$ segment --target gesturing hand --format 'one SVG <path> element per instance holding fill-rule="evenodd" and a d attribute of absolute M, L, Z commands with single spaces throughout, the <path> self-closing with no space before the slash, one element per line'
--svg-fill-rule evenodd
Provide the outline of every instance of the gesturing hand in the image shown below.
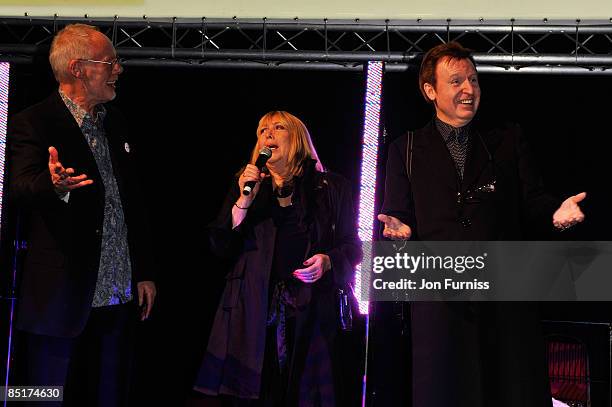
<path fill-rule="evenodd" d="M 584 220 L 585 216 L 581 210 L 578 204 L 580 202 L 586 197 L 586 192 L 583 192 L 570 197 L 565 200 L 553 215 L 553 225 L 560 230 L 564 230 Z"/>
<path fill-rule="evenodd" d="M 315 255 L 303 262 L 303 264 L 308 267 L 302 269 L 298 269 L 293 272 L 294 277 L 305 283 L 313 283 L 321 278 L 323 274 L 331 268 L 331 262 L 329 256 L 324 254 L 315 254 Z"/>
<path fill-rule="evenodd" d="M 73 168 L 69 168 L 65 169 L 59 160 L 57 150 L 52 146 L 48 148 L 49 156 L 48 164 L 52 182 L 56 193 L 62 194 L 81 187 L 92 184 L 94 180 L 87 179 L 87 175 L 85 174 L 74 176 L 75 172 Z"/>
<path fill-rule="evenodd" d="M 384 223 L 383 236 L 390 239 L 395 240 L 406 240 L 410 238 L 412 233 L 411 228 L 407 225 L 402 222 L 398 219 L 392 216 L 381 214 L 379 214 L 377 218 L 380 221 Z"/>

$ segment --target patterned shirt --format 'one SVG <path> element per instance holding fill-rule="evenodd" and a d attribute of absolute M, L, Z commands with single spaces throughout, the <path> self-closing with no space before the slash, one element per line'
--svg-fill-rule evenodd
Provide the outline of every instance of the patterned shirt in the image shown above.
<path fill-rule="evenodd" d="M 100 262 L 92 307 L 98 307 L 126 303 L 132 299 L 131 284 L 131 266 L 129 254 L 127 235 L 127 228 L 117 183 L 114 174 L 108 144 L 103 123 L 107 112 L 103 105 L 97 105 L 94 109 L 94 117 L 70 100 L 61 90 L 60 95 L 79 126 L 93 154 L 105 188 L 105 198 L 102 240 Z"/>
<path fill-rule="evenodd" d="M 453 159 L 459 179 L 462 180 L 464 171 L 471 131 L 471 127 L 469 124 L 463 127 L 456 128 L 442 121 L 436 117 L 435 120 L 435 124 L 437 129 L 442 136 Z"/>

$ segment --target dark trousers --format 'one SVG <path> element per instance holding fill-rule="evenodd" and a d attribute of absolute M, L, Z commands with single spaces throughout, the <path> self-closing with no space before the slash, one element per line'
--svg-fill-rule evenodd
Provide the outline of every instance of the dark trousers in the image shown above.
<path fill-rule="evenodd" d="M 132 361 L 132 341 L 136 309 L 133 302 L 126 304 L 93 308 L 84 331 L 76 338 L 62 338 L 26 333 L 27 385 L 42 385 L 64 386 L 64 403 L 54 403 L 46 402 L 45 406 L 91 406 L 110 407 L 127 405 Z"/>

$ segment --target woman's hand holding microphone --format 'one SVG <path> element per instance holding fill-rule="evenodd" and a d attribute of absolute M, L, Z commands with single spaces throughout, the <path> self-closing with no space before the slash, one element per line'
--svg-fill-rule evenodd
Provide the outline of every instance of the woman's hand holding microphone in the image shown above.
<path fill-rule="evenodd" d="M 248 163 L 243 172 L 238 179 L 240 194 L 232 209 L 232 218 L 233 228 L 237 227 L 245 218 L 248 209 L 251 205 L 260 188 L 260 181 L 266 176 L 254 165 Z M 246 183 L 250 181 L 256 182 L 252 190 L 247 196 L 241 191 L 244 191 Z"/>

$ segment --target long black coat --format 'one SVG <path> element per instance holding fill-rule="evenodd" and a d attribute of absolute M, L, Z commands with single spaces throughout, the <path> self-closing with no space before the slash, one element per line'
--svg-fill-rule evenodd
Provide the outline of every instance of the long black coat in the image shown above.
<path fill-rule="evenodd" d="M 413 238 L 423 240 L 520 240 L 520 218 L 524 215 L 535 221 L 552 223 L 552 214 L 561 202 L 544 193 L 524 138 L 516 124 L 490 128 L 475 121 L 464 170 L 463 182 L 458 178 L 454 162 L 433 121 L 414 133 L 411 178 L 407 177 L 406 162 L 407 137 L 403 136 L 389 145 L 383 213 L 397 217 L 413 229 Z M 413 407 L 480 406 L 536 407 L 549 406 L 551 402 L 544 358 L 544 347 L 537 315 L 532 305 L 516 303 L 467 304 L 463 303 L 416 303 L 411 305 L 412 375 Z M 472 192 L 480 187 L 495 181 L 495 192 Z"/>
<path fill-rule="evenodd" d="M 268 313 L 269 288 L 276 229 L 269 210 L 272 193 L 271 183 L 267 180 L 263 184 L 246 217 L 240 226 L 232 231 L 231 210 L 240 193 L 236 183 L 229 194 L 217 220 L 210 230 L 212 247 L 217 253 L 235 259 L 227 278 L 226 286 L 216 314 L 207 349 L 195 386 L 197 390 L 210 394 L 226 394 L 246 398 L 259 398 L 266 337 L 266 321 Z M 332 349 L 338 327 L 338 313 L 335 302 L 335 289 L 353 281 L 355 266 L 362 255 L 357 233 L 350 187 L 346 180 L 335 174 L 316 172 L 311 162 L 296 189 L 294 198 L 303 210 L 300 215 L 304 223 L 310 226 L 309 250 L 305 259 L 317 253 L 328 254 L 332 267 L 320 280 L 312 284 L 298 283 L 294 352 L 289 373 L 288 399 L 292 405 L 297 399 L 298 384 L 303 370 L 297 367 L 303 364 L 304 350 L 308 345 L 303 339 L 312 336 L 312 320 L 316 319 L 329 348 Z M 336 378 L 340 373 L 332 360 L 333 373 Z"/>
<path fill-rule="evenodd" d="M 58 93 L 54 92 L 45 100 L 15 115 L 10 122 L 8 138 L 9 158 L 10 195 L 24 211 L 30 212 L 27 226 L 28 248 L 21 281 L 17 321 L 18 328 L 37 334 L 61 337 L 74 337 L 81 333 L 89 316 L 99 268 L 104 210 L 104 186 L 93 155 L 78 125 Z M 153 264 L 137 180 L 128 142 L 127 129 L 121 115 L 108 106 L 104 124 L 115 177 L 118 185 L 127 226 L 133 282 L 153 280 Z M 54 191 L 48 166 L 50 145 L 57 149 L 60 161 L 65 168 L 74 168 L 77 174 L 85 173 L 94 183 L 71 192 L 68 203 L 62 202 Z"/>

